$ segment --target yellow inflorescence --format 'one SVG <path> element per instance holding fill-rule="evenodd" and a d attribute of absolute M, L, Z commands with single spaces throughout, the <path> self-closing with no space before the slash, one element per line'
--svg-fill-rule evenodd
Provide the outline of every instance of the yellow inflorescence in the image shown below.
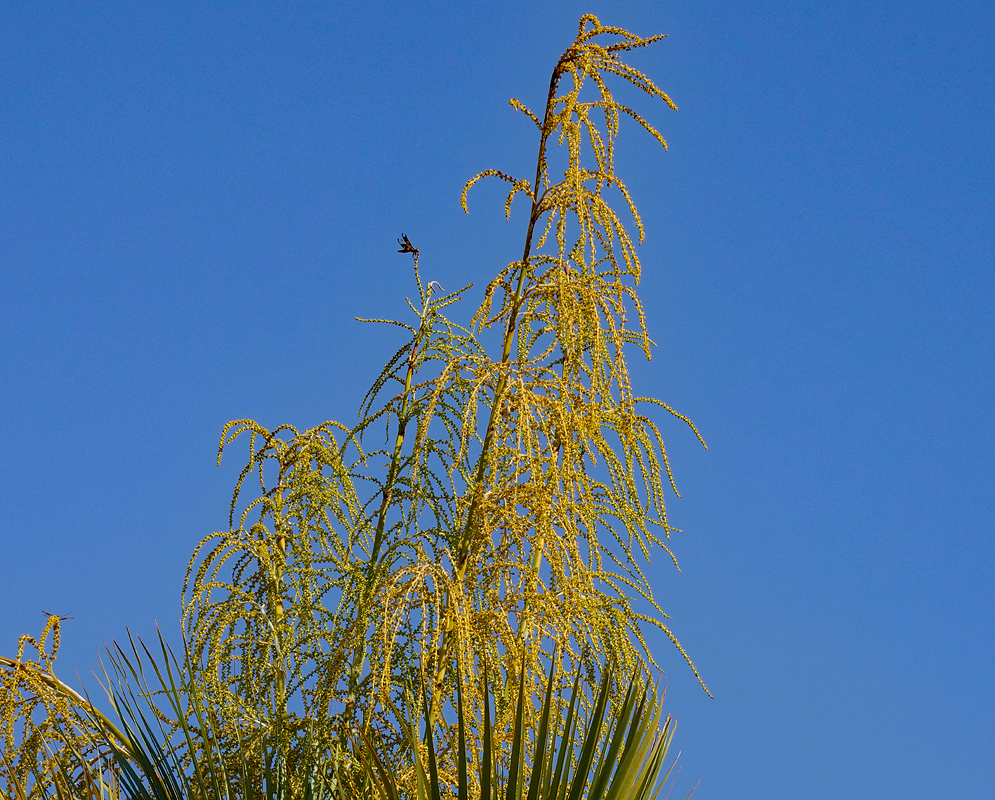
<path fill-rule="evenodd" d="M 533 182 L 490 169 L 473 176 L 460 195 L 464 211 L 469 188 L 485 176 L 509 182 L 505 216 L 518 193 L 531 200 L 524 252 L 486 286 L 480 306 L 465 329 L 445 315 L 466 289 L 449 294 L 419 278 L 418 251 L 405 236 L 399 252 L 413 256 L 418 293 L 410 323 L 384 320 L 411 335 L 387 363 L 364 400 L 356 426 L 330 422 L 302 433 L 289 425 L 271 430 L 247 419 L 228 424 L 219 449 L 247 436 L 250 454 L 237 482 L 228 530 L 206 536 L 191 557 L 183 594 L 186 671 L 214 718 L 218 752 L 235 763 L 264 736 L 289 754 L 288 770 L 309 759 L 311 743 L 354 733 L 357 726 L 375 735 L 387 763 L 406 763 L 410 722 L 423 711 L 408 705 L 410 696 L 426 696 L 430 723 L 452 736 L 450 702 L 461 679 L 467 711 L 479 721 L 465 735 L 478 744 L 484 680 L 495 689 L 498 726 L 509 723 L 519 680 L 539 692 L 553 651 L 563 670 L 579 666 L 592 681 L 598 666 L 612 661 L 622 674 L 655 666 L 643 632 L 657 626 L 691 662 L 667 625 L 644 569 L 655 545 L 673 560 L 663 486 L 675 488 L 660 429 L 636 404 L 654 404 L 696 429 L 689 419 L 658 400 L 634 396 L 625 357 L 627 345 L 651 353 L 643 311 L 635 290 L 641 272 L 635 244 L 614 205 L 621 199 L 642 241 L 643 225 L 630 192 L 615 173 L 614 156 L 622 116 L 633 119 L 665 147 L 663 137 L 644 117 L 614 99 L 605 78 L 618 78 L 676 108 L 668 96 L 618 56 L 656 42 L 583 16 L 576 39 L 556 63 L 542 117 L 511 100 L 539 129 L 539 153 Z M 25 717 L 24 692 L 34 692 L 56 717 L 74 722 L 73 709 L 47 692 L 37 676 L 50 667 L 39 644 L 40 662 L 6 674 L 1 712 L 5 752 L 19 754 L 53 740 L 29 725 L 21 746 L 12 726 Z M 561 179 L 552 179 L 551 150 L 558 143 L 564 163 Z M 439 752 L 442 773 L 452 774 L 452 741 Z M 348 781 L 348 760 L 337 750 L 332 756 Z M 407 790 L 413 791 L 414 772 L 398 769 Z M 526 724 L 535 724 L 536 709 L 526 703 Z M 487 351 L 497 337 L 501 351 Z"/>
<path fill-rule="evenodd" d="M 40 800 L 54 795 L 77 796 L 80 789 L 79 781 L 90 779 L 97 773 L 103 778 L 107 765 L 107 752 L 101 753 L 94 743 L 99 740 L 99 728 L 86 712 L 87 701 L 56 678 L 54 666 L 60 643 L 60 617 L 51 614 L 40 637 L 20 636 L 15 659 L 0 658 L 0 792 L 5 797 L 22 797 L 26 800 Z M 35 651 L 33 660 L 25 654 L 29 648 Z M 80 770 L 83 764 L 90 765 L 85 776 Z"/>

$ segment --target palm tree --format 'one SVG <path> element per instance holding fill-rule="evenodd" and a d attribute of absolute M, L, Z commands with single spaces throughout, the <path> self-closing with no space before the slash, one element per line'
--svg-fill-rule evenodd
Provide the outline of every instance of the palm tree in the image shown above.
<path fill-rule="evenodd" d="M 617 78 L 676 109 L 671 99 L 621 56 L 657 42 L 583 16 L 575 39 L 555 64 L 541 115 L 514 99 L 510 104 L 537 126 L 538 152 L 532 181 L 489 168 L 469 180 L 461 197 L 482 177 L 509 182 L 505 214 L 520 193 L 530 205 L 521 256 L 488 282 L 479 308 L 463 326 L 449 318 L 471 287 L 448 293 L 421 278 L 420 250 L 403 234 L 399 252 L 411 256 L 417 293 L 410 320 L 368 320 L 402 328 L 408 336 L 366 393 L 355 425 L 330 422 L 302 432 L 289 425 L 270 430 L 249 419 L 228 423 L 222 434 L 218 460 L 236 439 L 248 438 L 249 452 L 231 502 L 229 529 L 206 536 L 193 552 L 183 589 L 183 658 L 175 659 L 163 642 L 156 658 L 139 642 L 110 653 L 106 689 L 117 723 L 53 676 L 59 620 L 45 629 L 56 637 L 51 651 L 40 640 L 38 661 L 6 659 L 0 709 L 8 774 L 5 795 L 38 798 L 79 790 L 159 800 L 185 796 L 230 798 L 343 795 L 491 800 L 500 790 L 508 800 L 642 800 L 654 794 L 674 728 L 649 677 L 658 669 L 643 634 L 647 624 L 662 631 L 697 671 L 668 625 L 642 567 L 655 545 L 671 556 L 663 483 L 674 486 L 661 432 L 646 410 L 661 409 L 697 429 L 666 403 L 634 393 L 625 360 L 630 345 L 649 355 L 651 343 L 635 288 L 641 269 L 634 242 L 611 202 L 621 198 L 642 240 L 643 223 L 613 164 L 622 117 L 631 118 L 666 147 L 663 137 L 643 116 L 615 99 L 608 84 Z M 488 352 L 489 329 L 497 329 L 498 348 Z"/>

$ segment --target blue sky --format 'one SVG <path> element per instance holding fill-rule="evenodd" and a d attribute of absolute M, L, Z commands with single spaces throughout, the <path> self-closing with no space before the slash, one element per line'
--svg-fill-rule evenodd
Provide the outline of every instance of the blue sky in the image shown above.
<path fill-rule="evenodd" d="M 101 642 L 136 632 L 175 631 L 186 558 L 202 535 L 224 526 L 238 459 L 213 465 L 223 423 L 250 416 L 269 426 L 353 419 L 364 390 L 397 342 L 352 320 L 401 314 L 410 274 L 393 241 L 403 230 L 421 248 L 424 274 L 448 287 L 486 280 L 521 251 L 522 217 L 503 220 L 497 187 L 475 189 L 469 218 L 457 204 L 465 178 L 489 166 L 524 175 L 535 152 L 534 131 L 506 105 L 510 96 L 541 107 L 550 68 L 585 11 L 643 34 L 668 32 L 665 42 L 633 58 L 681 107 L 644 107 L 672 146 L 665 154 L 633 125 L 623 132 L 618 163 L 648 226 L 641 291 L 658 349 L 652 362 L 633 365 L 639 392 L 660 397 L 694 419 L 710 446 L 706 453 L 676 420 L 664 428 L 682 499 L 670 502 L 681 574 L 658 558 L 652 568 L 659 599 L 717 697 L 709 700 L 666 642 L 658 641 L 683 767 L 676 792 L 701 782 L 695 798 L 967 798 L 995 796 L 995 547 L 993 543 L 993 175 L 995 171 L 995 7 L 987 3 L 642 2 L 444 3 L 0 3 L 0 425 L 3 429 L 0 652 L 13 652 L 18 633 L 40 631 L 43 610 L 75 616 L 64 628 L 63 674 L 86 673 Z"/>

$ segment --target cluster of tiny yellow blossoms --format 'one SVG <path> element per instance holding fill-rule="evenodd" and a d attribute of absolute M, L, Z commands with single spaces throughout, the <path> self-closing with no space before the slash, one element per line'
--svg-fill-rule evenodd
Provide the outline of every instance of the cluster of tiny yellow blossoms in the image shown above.
<path fill-rule="evenodd" d="M 649 626 L 661 630 L 698 674 L 655 598 L 644 568 L 655 548 L 675 562 L 664 498 L 667 484 L 676 491 L 661 431 L 648 412 L 659 408 L 697 430 L 689 419 L 659 400 L 635 395 L 625 356 L 629 345 L 650 356 L 651 342 L 635 287 L 641 274 L 636 244 L 645 234 L 634 200 L 614 169 L 621 118 L 632 119 L 666 148 L 664 138 L 643 116 L 615 99 L 607 82 L 619 79 L 676 110 L 670 98 L 620 56 L 658 42 L 583 16 L 575 39 L 556 63 L 541 116 L 516 99 L 511 102 L 538 130 L 538 156 L 532 181 L 489 168 L 467 182 L 460 199 L 466 211 L 468 189 L 487 176 L 511 184 L 503 207 L 507 219 L 520 194 L 530 203 L 523 253 L 487 283 L 480 306 L 465 327 L 448 318 L 469 287 L 449 293 L 420 277 L 420 251 L 403 235 L 399 252 L 412 257 L 418 293 L 410 322 L 369 320 L 397 326 L 409 337 L 388 361 L 362 402 L 357 424 L 330 422 L 302 432 L 289 425 L 270 430 L 249 419 L 231 422 L 222 433 L 219 457 L 235 440 L 248 441 L 249 456 L 235 486 L 228 529 L 204 537 L 190 559 L 183 591 L 184 665 L 202 703 L 212 710 L 212 743 L 237 773 L 248 744 L 265 736 L 287 755 L 288 774 L 313 756 L 315 742 L 374 732 L 384 760 L 407 764 L 411 719 L 424 711 L 447 743 L 439 751 L 439 769 L 453 774 L 454 728 L 446 718 L 459 684 L 470 720 L 466 736 L 478 745 L 486 684 L 495 689 L 497 730 L 510 731 L 518 685 L 541 692 L 552 659 L 558 683 L 578 669 L 596 686 L 595 671 L 611 663 L 621 679 L 658 668 L 644 636 Z M 56 740 L 34 725 L 29 694 L 52 716 L 82 726 L 67 695 L 46 691 L 51 666 L 41 640 L 38 660 L 4 671 L 0 726 L 6 752 L 28 763 Z M 553 147 L 566 165 L 554 181 Z M 415 797 L 413 770 L 398 778 Z M 615 206 L 632 216 L 635 242 Z M 526 724 L 535 726 L 538 709 L 527 703 Z M 421 691 L 425 709 L 408 704 Z"/>

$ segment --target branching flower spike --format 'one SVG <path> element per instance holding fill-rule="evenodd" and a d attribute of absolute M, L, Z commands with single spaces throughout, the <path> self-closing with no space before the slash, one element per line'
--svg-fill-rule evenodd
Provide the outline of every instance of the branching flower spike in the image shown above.
<path fill-rule="evenodd" d="M 528 179 L 491 168 L 468 180 L 459 199 L 468 212 L 468 191 L 485 177 L 507 183 L 504 214 L 523 196 L 529 201 L 521 254 L 486 283 L 478 308 L 454 320 L 472 285 L 447 293 L 434 281 L 422 280 L 422 251 L 403 233 L 397 251 L 414 271 L 413 293 L 399 319 L 364 320 L 398 339 L 362 401 L 356 421 L 325 423 L 307 431 L 237 419 L 222 430 L 218 459 L 238 444 L 247 450 L 231 502 L 228 528 L 205 536 L 191 556 L 182 592 L 183 655 L 159 674 L 161 689 L 137 691 L 158 729 L 142 739 L 139 757 L 160 740 L 167 755 L 150 765 L 151 785 L 160 786 L 169 762 L 189 776 L 245 776 L 241 784 L 208 791 L 205 777 L 193 795 L 208 800 L 257 800 L 268 786 L 281 798 L 320 800 L 323 785 L 336 797 L 489 800 L 499 784 L 514 798 L 528 785 L 529 800 L 631 800 L 652 795 L 672 729 L 661 717 L 651 674 L 660 671 L 645 634 L 655 627 L 699 676 L 655 596 L 648 569 L 651 557 L 676 565 L 664 495 L 677 489 L 664 444 L 665 424 L 678 420 L 702 440 L 691 420 L 662 401 L 635 392 L 626 362 L 633 350 L 649 358 L 652 345 L 637 292 L 644 227 L 632 196 L 614 168 L 620 133 L 633 122 L 666 148 L 665 140 L 647 116 L 614 98 L 613 87 L 627 85 L 675 110 L 670 97 L 622 58 L 657 42 L 583 16 L 576 37 L 554 66 L 540 114 L 515 99 L 510 104 L 537 133 L 535 172 Z M 0 660 L 0 737 L 16 781 L 0 788 L 39 786 L 27 800 L 62 799 L 60 753 L 79 752 L 92 776 L 106 754 L 84 748 L 109 727 L 89 715 L 87 702 L 64 692 L 51 670 L 60 619 L 52 617 L 41 641 L 22 640 L 17 659 Z M 123 671 L 150 660 L 132 642 L 135 656 L 116 662 Z M 480 783 L 467 778 L 475 754 Z M 24 655 L 31 643 L 39 653 L 33 662 Z"/>

